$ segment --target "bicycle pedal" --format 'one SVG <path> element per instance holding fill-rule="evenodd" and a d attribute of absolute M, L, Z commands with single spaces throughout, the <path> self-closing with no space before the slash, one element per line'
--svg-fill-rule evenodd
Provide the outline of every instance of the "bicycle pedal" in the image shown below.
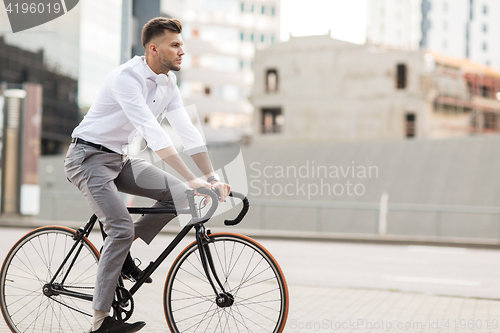
<path fill-rule="evenodd" d="M 133 283 L 137 282 L 132 276 L 125 274 L 122 271 L 121 277 L 122 275 L 122 279 L 127 280 Z"/>

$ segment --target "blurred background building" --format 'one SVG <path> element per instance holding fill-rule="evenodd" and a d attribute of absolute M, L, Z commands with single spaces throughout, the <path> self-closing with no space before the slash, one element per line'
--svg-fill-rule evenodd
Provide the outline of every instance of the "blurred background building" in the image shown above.
<path fill-rule="evenodd" d="M 42 154 L 60 154 L 66 151 L 72 131 L 91 104 L 106 75 L 114 68 L 120 64 L 121 0 L 104 0 L 100 1 L 82 1 L 70 11 L 58 18 L 35 28 L 12 34 L 6 11 L 1 7 L 0 12 L 0 82 L 13 83 L 35 82 L 43 84 L 42 147 Z"/>
<path fill-rule="evenodd" d="M 500 1 L 494 0 L 368 0 L 367 21 L 367 43 L 401 48 L 410 50 L 423 49 L 442 54 L 459 58 L 467 58 L 475 62 L 500 70 L 500 47 L 496 40 L 500 27 Z"/>
<path fill-rule="evenodd" d="M 467 136 L 480 133 L 500 133 L 500 102 L 497 97 L 500 87 L 500 72 L 472 61 L 419 50 L 399 50 L 349 43 L 333 39 L 327 36 L 293 37 L 287 42 L 278 44 L 257 53 L 255 63 L 256 82 L 252 100 L 255 106 L 253 143 L 262 145 L 277 144 L 391 140 L 408 138 L 437 139 Z"/>
<path fill-rule="evenodd" d="M 263 49 L 279 41 L 280 29 L 280 0 L 260 0 L 256 1 L 222 0 L 201 1 L 197 0 L 163 0 L 161 3 L 162 13 L 169 17 L 178 17 L 184 24 L 183 36 L 186 46 L 186 55 L 180 75 L 180 89 L 186 106 L 195 104 L 201 120 L 204 124 L 205 136 L 209 142 L 220 141 L 235 141 L 243 139 L 250 134 L 252 121 L 253 107 L 248 99 L 254 83 L 253 64 L 256 50 Z"/>
<path fill-rule="evenodd" d="M 366 44 L 355 44 L 325 36 L 292 37 L 286 42 L 279 42 L 282 18 L 289 0 L 90 0 L 80 2 L 73 10 L 53 21 L 28 31 L 12 34 L 4 10 L 0 7 L 0 79 L 6 88 L 24 90 L 28 81 L 36 82 L 43 91 L 42 152 L 53 155 L 40 158 L 40 220 L 82 221 L 91 213 L 83 196 L 63 175 L 63 156 L 72 129 L 89 108 L 105 77 L 112 69 L 134 56 L 143 54 L 140 35 L 142 27 L 150 18 L 160 16 L 180 18 L 184 25 L 185 54 L 182 70 L 176 73 L 185 105 L 198 110 L 192 119 L 203 132 L 215 155 L 223 155 L 222 142 L 231 141 L 241 143 L 252 206 L 244 227 L 257 229 L 290 230 L 306 232 L 375 235 L 402 235 L 415 239 L 419 237 L 469 237 L 494 242 L 500 242 L 499 179 L 494 176 L 500 165 L 500 155 L 496 153 L 500 144 L 500 53 L 493 37 L 499 33 L 499 4 L 492 0 L 366 0 L 368 12 L 349 3 L 335 0 L 325 0 L 322 6 L 302 3 L 291 21 L 295 27 L 304 25 L 311 29 L 316 23 L 306 20 L 334 6 L 335 15 L 353 14 L 362 22 L 367 21 Z M 307 170 L 307 177 L 284 173 L 279 170 Z M 341 172 L 329 174 L 308 173 L 332 168 Z M 354 168 L 375 170 L 374 174 L 354 173 Z M 136 198 L 135 205 L 148 205 L 148 200 Z M 4 97 L 3 110 L 14 103 Z M 25 185 L 32 185 L 36 177 L 32 175 Z M 148 158 L 150 152 L 146 151 L 137 155 Z M 384 197 L 387 214 L 382 214 Z"/>
<path fill-rule="evenodd" d="M 78 83 L 77 79 L 71 76 L 62 74 L 56 70 L 50 69 L 45 61 L 44 51 L 41 49 L 36 52 L 32 52 L 6 43 L 4 38 L 0 36 L 0 82 L 6 83 L 6 88 L 22 88 L 23 84 L 28 82 L 41 84 L 43 88 L 43 96 L 42 100 L 43 114 L 41 121 L 41 145 L 40 149 L 42 154 L 56 154 L 66 149 L 69 135 L 80 120 L 77 100 L 77 89 Z"/>

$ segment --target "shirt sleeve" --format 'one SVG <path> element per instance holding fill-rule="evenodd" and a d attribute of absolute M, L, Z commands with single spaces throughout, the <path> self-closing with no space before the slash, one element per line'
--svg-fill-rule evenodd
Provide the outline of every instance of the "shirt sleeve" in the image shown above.
<path fill-rule="evenodd" d="M 178 87 L 175 84 L 174 92 L 174 96 L 171 102 L 168 104 L 165 115 L 171 125 L 179 137 L 184 147 L 184 153 L 191 155 L 202 152 L 207 152 L 207 148 L 202 136 L 193 124 L 183 104 Z"/>
<path fill-rule="evenodd" d="M 149 148 L 155 151 L 166 148 L 174 144 L 166 132 L 162 128 L 147 105 L 142 92 L 143 88 L 143 83 L 137 75 L 131 71 L 124 70 L 113 78 L 111 85 L 111 94 L 124 111 L 125 115 L 137 130 L 145 139 Z"/>

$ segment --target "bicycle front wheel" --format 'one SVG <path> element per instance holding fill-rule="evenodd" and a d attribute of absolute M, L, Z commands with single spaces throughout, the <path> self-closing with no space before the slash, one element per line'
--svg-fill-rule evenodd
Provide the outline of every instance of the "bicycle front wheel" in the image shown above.
<path fill-rule="evenodd" d="M 5 320 L 12 332 L 87 332 L 92 324 L 92 302 L 68 296 L 58 293 L 46 293 L 48 284 L 52 279 L 75 243 L 74 237 L 75 231 L 68 228 L 52 226 L 35 229 L 24 236 L 12 247 L 3 264 L 0 274 L 0 306 Z M 99 253 L 88 239 L 83 238 L 69 259 L 59 272 L 52 286 L 66 291 L 84 293 L 92 295 L 96 276 Z"/>
<path fill-rule="evenodd" d="M 251 238 L 241 235 L 226 233 L 209 235 L 208 247 L 211 253 L 217 274 L 226 292 L 234 297 L 234 302 L 230 305 L 221 306 L 217 304 L 215 294 L 203 270 L 196 241 L 189 245 L 175 260 L 167 277 L 164 294 L 164 308 L 167 321 L 171 332 L 241 332 L 278 333 L 282 332 L 285 326 L 289 306 L 287 285 L 283 274 L 277 262 L 267 250 Z"/>

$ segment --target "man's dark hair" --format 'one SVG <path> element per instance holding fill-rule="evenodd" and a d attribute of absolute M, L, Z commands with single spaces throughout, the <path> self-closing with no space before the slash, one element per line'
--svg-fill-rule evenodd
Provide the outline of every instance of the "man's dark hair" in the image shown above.
<path fill-rule="evenodd" d="M 143 28 L 142 33 L 142 44 L 144 48 L 146 48 L 146 44 L 151 41 L 151 39 L 164 33 L 164 30 L 169 30 L 178 33 L 182 33 L 182 23 L 178 19 L 174 19 L 161 17 L 156 17 L 147 22 Z"/>

